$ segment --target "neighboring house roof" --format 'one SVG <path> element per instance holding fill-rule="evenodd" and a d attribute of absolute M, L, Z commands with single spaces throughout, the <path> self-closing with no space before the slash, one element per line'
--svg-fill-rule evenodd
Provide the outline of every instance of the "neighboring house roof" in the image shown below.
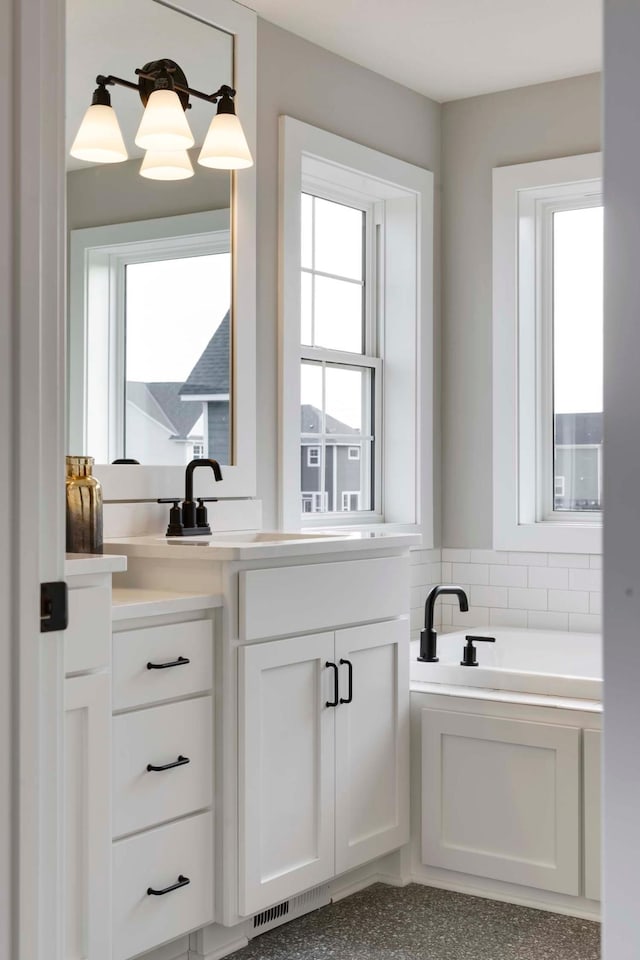
<path fill-rule="evenodd" d="M 198 405 L 181 402 L 180 397 L 182 383 L 166 382 L 156 382 L 146 383 L 134 381 L 127 381 L 126 387 L 127 393 L 127 402 L 132 403 L 170 432 L 171 439 L 186 439 L 203 411 Z"/>
<path fill-rule="evenodd" d="M 320 433 L 322 429 L 322 411 L 314 406 L 309 404 L 301 404 L 301 433 Z M 359 430 L 348 425 L 327 414 L 325 428 L 327 433 L 342 434 L 350 434 L 359 435 Z M 305 442 L 310 442 L 307 437 Z"/>
<path fill-rule="evenodd" d="M 596 445 L 602 443 L 603 435 L 603 412 L 593 412 L 591 413 L 575 413 L 555 414 L 555 441 L 557 445 L 575 446 L 580 445 Z"/>
<path fill-rule="evenodd" d="M 228 394 L 230 385 L 230 311 L 227 311 L 222 321 L 199 358 L 180 391 L 180 396 L 191 398 L 198 396 L 216 394 Z"/>

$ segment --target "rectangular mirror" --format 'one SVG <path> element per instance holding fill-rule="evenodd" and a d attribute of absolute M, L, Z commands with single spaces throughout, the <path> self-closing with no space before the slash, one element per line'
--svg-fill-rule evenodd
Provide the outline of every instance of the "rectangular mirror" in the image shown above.
<path fill-rule="evenodd" d="M 68 326 L 68 453 L 93 456 L 99 465 L 130 459 L 155 472 L 116 468 L 100 468 L 109 482 L 117 480 L 116 470 L 127 470 L 127 482 L 136 481 L 127 498 L 162 496 L 194 456 L 213 457 L 225 466 L 226 495 L 247 495 L 251 476 L 251 434 L 255 435 L 255 412 L 241 400 L 236 410 L 234 395 L 256 358 L 238 353 L 251 349 L 254 335 L 238 335 L 256 320 L 246 297 L 234 297 L 240 229 L 251 257 L 255 214 L 251 211 L 254 171 L 211 169 L 196 162 L 217 105 L 191 96 L 185 115 L 196 144 L 178 162 L 192 166 L 192 177 L 178 170 L 163 170 L 177 179 L 153 179 L 140 173 L 154 155 L 134 144 L 144 108 L 138 91 L 119 85 L 107 86 L 128 155 L 124 162 L 90 163 L 68 154 L 96 87 L 97 75 L 112 75 L 137 85 L 136 69 L 166 57 L 180 66 L 189 87 L 210 95 L 224 85 L 238 88 L 244 76 L 254 77 L 254 68 L 242 71 L 237 61 L 239 36 L 246 24 L 250 40 L 253 14 L 226 0 L 191 0 L 188 11 L 153 0 L 109 0 L 67 0 L 66 142 L 69 249 Z M 251 146 L 255 113 L 255 85 L 245 83 L 238 96 L 238 113 Z M 104 495 L 120 500 L 122 484 L 117 481 Z M 178 154 L 170 154 L 169 167 L 176 167 Z"/>

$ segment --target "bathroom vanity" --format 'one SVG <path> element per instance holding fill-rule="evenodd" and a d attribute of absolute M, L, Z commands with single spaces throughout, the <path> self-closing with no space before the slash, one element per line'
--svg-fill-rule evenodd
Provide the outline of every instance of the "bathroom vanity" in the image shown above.
<path fill-rule="evenodd" d="M 409 546 L 419 538 L 410 534 L 302 535 L 243 533 L 177 540 L 160 537 L 130 538 L 106 543 L 105 551 L 126 555 L 127 569 L 114 575 L 113 605 L 103 622 L 112 625 L 112 646 L 104 674 L 113 680 L 105 687 L 100 738 L 111 741 L 111 789 L 107 791 L 108 763 L 102 766 L 97 788 L 106 804 L 103 820 L 93 832 L 110 841 L 113 866 L 113 958 L 125 960 L 198 930 L 198 956 L 212 956 L 205 929 L 211 924 L 235 927 L 408 843 L 409 834 Z M 104 945 L 92 957 L 112 956 Z"/>

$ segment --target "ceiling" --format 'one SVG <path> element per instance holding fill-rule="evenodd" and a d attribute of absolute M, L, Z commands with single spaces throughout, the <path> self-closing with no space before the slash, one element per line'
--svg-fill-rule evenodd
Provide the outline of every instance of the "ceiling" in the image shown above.
<path fill-rule="evenodd" d="M 602 0 L 385 0 L 250 0 L 242 0 L 265 19 L 357 63 L 441 102 L 594 72 L 601 69 L 601 38 Z"/>

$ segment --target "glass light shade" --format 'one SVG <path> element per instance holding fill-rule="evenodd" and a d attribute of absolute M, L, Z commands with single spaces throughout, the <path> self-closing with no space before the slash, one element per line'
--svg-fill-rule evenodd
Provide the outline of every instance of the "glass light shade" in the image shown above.
<path fill-rule="evenodd" d="M 139 172 L 145 178 L 157 180 L 177 180 L 186 179 L 194 175 L 193 167 L 189 156 L 186 150 L 165 151 L 161 150 L 147 150 Z"/>
<path fill-rule="evenodd" d="M 175 151 L 189 149 L 195 142 L 179 98 L 175 90 L 161 89 L 151 92 L 135 138 L 136 145 L 146 150 Z"/>
<path fill-rule="evenodd" d="M 197 162 L 203 166 L 220 169 L 240 169 L 249 167 L 253 165 L 253 160 L 240 122 L 236 114 L 229 113 L 218 113 L 213 117 Z"/>
<path fill-rule="evenodd" d="M 98 163 L 113 163 L 126 161 L 128 156 L 116 114 L 112 107 L 104 104 L 93 104 L 87 109 L 80 127 L 70 150 L 71 156 L 86 161 Z"/>

